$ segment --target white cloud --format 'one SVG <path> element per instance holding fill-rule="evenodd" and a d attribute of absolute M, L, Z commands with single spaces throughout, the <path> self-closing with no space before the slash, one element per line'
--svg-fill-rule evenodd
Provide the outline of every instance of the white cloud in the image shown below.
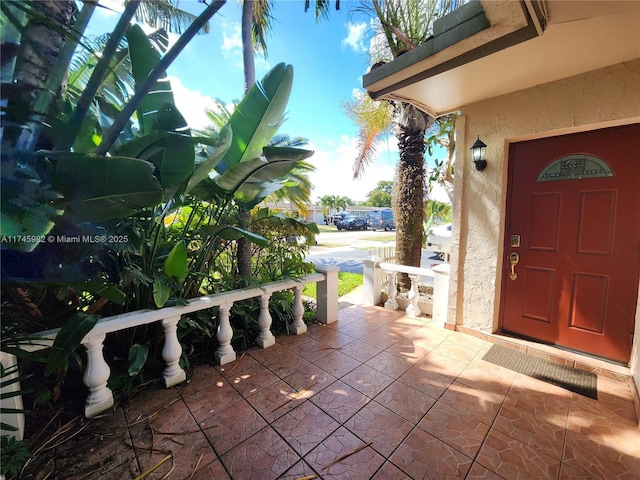
<path fill-rule="evenodd" d="M 342 41 L 342 46 L 351 48 L 353 51 L 358 53 L 363 52 L 367 52 L 367 47 L 365 43 L 365 33 L 368 25 L 364 22 L 353 23 L 349 22 L 346 25 L 348 33 L 346 37 Z"/>
<path fill-rule="evenodd" d="M 236 22 L 231 24 L 223 20 L 222 25 L 223 43 L 221 47 L 223 55 L 227 59 L 240 56 L 241 59 L 242 51 L 241 28 L 239 23 Z"/>
<path fill-rule="evenodd" d="M 212 124 L 211 120 L 209 120 L 205 113 L 205 108 L 215 108 L 215 101 L 207 95 L 202 94 L 199 90 L 190 90 L 184 86 L 179 78 L 175 77 L 169 77 L 176 105 L 181 113 L 185 118 L 189 126 L 193 128 L 203 128 Z"/>
<path fill-rule="evenodd" d="M 353 179 L 353 162 L 358 153 L 357 139 L 343 135 L 340 140 L 340 144 L 328 151 L 322 150 L 312 145 L 315 153 L 309 160 L 317 169 L 310 175 L 314 186 L 311 199 L 316 200 L 323 195 L 336 195 L 345 196 L 356 201 L 366 201 L 367 193 L 374 189 L 381 180 L 393 180 L 395 169 L 395 160 L 390 160 L 398 157 L 392 153 L 386 156 L 386 143 L 384 150 L 380 148 L 377 160 L 367 168 L 363 177 L 357 180 Z"/>

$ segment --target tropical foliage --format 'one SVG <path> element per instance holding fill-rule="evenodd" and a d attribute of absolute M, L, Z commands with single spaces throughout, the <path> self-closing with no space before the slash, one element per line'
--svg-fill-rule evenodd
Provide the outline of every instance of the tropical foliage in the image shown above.
<path fill-rule="evenodd" d="M 255 207 L 285 187 L 293 189 L 296 169 L 304 172 L 305 160 L 314 153 L 277 137 L 293 83 L 293 67 L 280 63 L 251 88 L 219 129 L 204 135 L 192 132 L 177 108 L 165 73 L 170 62 L 224 2 L 203 6 L 203 12 L 169 50 L 162 31 L 147 36 L 139 26 L 129 24 L 140 2 L 131 1 L 108 39 L 80 44 L 102 49 L 45 64 L 63 72 L 71 88 L 26 86 L 18 76 L 23 52 L 16 49 L 14 68 L 3 60 L 2 177 L 2 215 L 3 299 L 2 350 L 33 359 L 17 346 L 29 333 L 62 326 L 49 356 L 41 359 L 58 389 L 64 374 L 79 357 L 73 352 L 99 316 L 180 303 L 185 298 L 307 273 L 310 267 L 304 260 L 305 246 L 289 240 L 301 236 L 313 237 L 316 225 Z M 159 354 L 160 331 L 154 326 L 110 335 L 105 348 L 125 362 L 124 374 L 112 376 L 112 381 L 125 389 L 143 378 L 143 366 Z M 20 37 L 30 19 L 42 20 L 46 13 L 37 9 L 66 2 L 6 2 L 2 2 L 3 46 L 20 44 Z M 183 344 L 205 343 L 212 352 L 217 318 L 210 313 L 181 319 L 178 333 Z M 239 239 L 246 239 L 251 247 L 253 278 L 241 277 L 235 255 Z M 236 315 L 235 326 L 245 334 L 241 341 L 248 345 L 253 341 L 251 317 Z M 78 24 L 74 13 L 52 28 L 65 31 Z M 248 230 L 239 226 L 238 211 L 251 211 Z M 273 296 L 274 311 L 286 313 L 285 298 Z M 54 92 L 53 97 L 41 102 L 38 92 Z M 286 322 L 285 314 L 273 316 Z M 55 396 L 41 396 L 45 403 Z"/>

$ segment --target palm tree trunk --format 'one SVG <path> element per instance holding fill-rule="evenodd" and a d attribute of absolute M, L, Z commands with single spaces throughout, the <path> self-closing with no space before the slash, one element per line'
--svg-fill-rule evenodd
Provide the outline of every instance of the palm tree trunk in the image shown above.
<path fill-rule="evenodd" d="M 252 36 L 253 8 L 253 0 L 244 0 L 242 8 L 241 27 L 242 45 L 245 86 L 245 95 L 255 83 L 254 49 Z M 244 277 L 251 277 L 252 272 L 251 263 L 251 245 L 247 238 L 242 237 L 238 240 L 236 260 L 237 260 L 238 274 Z M 239 206 L 238 211 L 238 227 L 249 230 L 251 219 L 251 212 Z"/>
<path fill-rule="evenodd" d="M 393 203 L 393 208 L 396 220 L 396 260 L 399 264 L 419 267 L 421 260 L 421 249 L 424 212 L 425 172 L 424 165 L 426 119 L 424 113 L 407 104 L 402 104 L 398 118 L 398 131 L 396 135 L 399 142 L 400 160 L 398 166 Z M 398 283 L 401 289 L 408 290 L 411 285 L 407 274 L 400 274 Z"/>

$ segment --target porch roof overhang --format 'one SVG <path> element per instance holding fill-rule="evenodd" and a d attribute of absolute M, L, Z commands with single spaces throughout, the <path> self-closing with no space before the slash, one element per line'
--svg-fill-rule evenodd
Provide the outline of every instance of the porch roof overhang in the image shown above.
<path fill-rule="evenodd" d="M 435 117 L 458 110 L 465 105 L 635 59 L 640 57 L 640 1 L 576 0 L 566 1 L 554 0 L 493 1 L 485 0 L 474 0 L 435 22 L 433 37 L 389 63 L 373 69 L 363 77 L 363 84 L 373 98 L 409 102 Z"/>

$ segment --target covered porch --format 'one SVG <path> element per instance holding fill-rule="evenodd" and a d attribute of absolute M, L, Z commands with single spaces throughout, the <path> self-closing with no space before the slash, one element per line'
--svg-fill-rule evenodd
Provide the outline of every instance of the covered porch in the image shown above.
<path fill-rule="evenodd" d="M 92 420 L 78 419 L 41 451 L 26 469 L 48 478 L 101 479 L 153 478 L 200 479 L 274 479 L 331 478 L 342 479 L 567 479 L 636 478 L 640 473 L 640 432 L 633 403 L 628 369 L 569 352 L 494 335 L 477 336 L 449 330 L 425 316 L 407 317 L 404 312 L 360 305 L 361 291 L 342 299 L 337 323 L 312 325 L 304 335 L 279 337 L 270 349 L 253 348 L 225 366 L 199 366 L 188 372 L 188 382 L 166 389 L 159 384 Z M 598 374 L 597 401 L 482 360 L 484 354 L 497 343 Z"/>

